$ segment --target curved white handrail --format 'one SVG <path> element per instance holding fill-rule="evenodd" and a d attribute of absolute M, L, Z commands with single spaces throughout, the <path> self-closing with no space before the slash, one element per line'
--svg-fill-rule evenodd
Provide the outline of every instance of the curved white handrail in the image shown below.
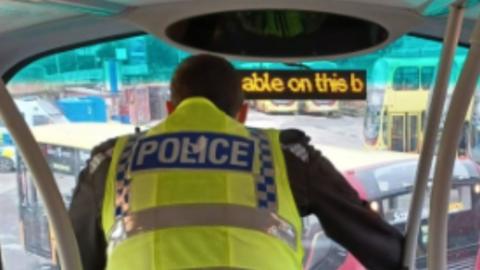
<path fill-rule="evenodd" d="M 430 207 L 429 227 L 428 238 L 428 269 L 441 270 L 446 270 L 447 260 L 447 246 L 448 210 L 453 168 L 456 157 L 456 153 L 466 114 L 480 74 L 480 19 L 478 19 L 471 37 L 471 45 L 467 59 L 462 69 L 461 75 L 453 93 L 439 147 L 437 163 L 436 162 Z"/>
<path fill-rule="evenodd" d="M 447 89 L 449 84 L 452 65 L 461 31 L 464 12 L 464 6 L 455 4 L 451 6 L 446 29 L 439 69 L 434 89 L 431 98 L 430 107 L 428 113 L 422 148 L 417 169 L 415 184 L 408 220 L 406 227 L 406 242 L 404 248 L 404 252 L 403 265 L 409 269 L 415 269 L 415 265 L 417 242 L 427 186 L 429 180 L 430 170 L 435 148 L 437 135 L 447 93 Z"/>
<path fill-rule="evenodd" d="M 76 239 L 72 227 L 68 214 L 59 191 L 56 184 L 52 173 L 42 153 L 31 132 L 7 90 L 2 80 L 0 78 L 0 114 L 5 124 L 15 141 L 16 145 L 20 150 L 25 161 L 34 178 L 34 182 L 45 205 L 47 213 L 58 247 L 58 253 L 62 269 L 69 270 L 82 270 L 82 265 Z"/>

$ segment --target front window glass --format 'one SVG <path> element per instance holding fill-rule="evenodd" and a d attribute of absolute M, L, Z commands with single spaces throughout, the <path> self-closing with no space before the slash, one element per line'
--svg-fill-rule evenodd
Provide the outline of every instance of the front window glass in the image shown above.
<path fill-rule="evenodd" d="M 293 128 L 303 130 L 310 138 L 310 143 L 332 162 L 362 198 L 370 204 L 387 221 L 401 230 L 408 212 L 411 196 L 405 189 L 411 188 L 425 127 L 423 119 L 428 105 L 429 92 L 420 90 L 432 89 L 441 47 L 439 42 L 405 35 L 379 51 L 345 59 L 299 63 L 280 63 L 232 61 L 236 69 L 296 70 L 329 71 L 360 69 L 367 72 L 367 101 L 329 100 L 248 100 L 249 114 L 246 125 L 254 127 L 285 129 Z M 66 206 L 70 205 L 79 172 L 84 168 L 90 152 L 94 147 L 110 138 L 134 132 L 137 127 L 144 131 L 162 122 L 167 116 L 166 102 L 170 99 L 170 81 L 175 68 L 188 54 L 148 34 L 109 41 L 51 54 L 41 58 L 20 69 L 7 86 L 24 118 L 35 136 L 52 170 Z M 0 123 L 0 201 L 5 219 L 0 225 L 0 241 L 6 269 L 56 269 L 58 265 L 55 246 L 43 204 L 33 183 L 31 175 L 7 131 Z M 471 162 L 472 156 L 479 156 L 480 135 L 478 121 L 479 101 L 476 97 L 472 103 L 472 112 L 465 117 L 472 134 L 464 143 L 461 161 L 471 164 L 455 176 L 466 181 L 452 189 L 449 240 L 449 270 L 464 261 L 473 261 L 477 252 L 480 224 L 477 220 L 480 197 L 475 186 L 478 182 L 478 164 Z M 304 265 L 306 270 L 362 269 L 359 261 L 326 233 L 336 229 L 327 223 L 324 229 L 315 216 L 304 218 L 302 237 L 305 249 Z M 450 85 L 455 83 L 468 50 L 459 47 L 454 63 Z M 417 265 L 425 264 L 424 253 L 418 252 Z M 406 169 L 398 163 L 406 160 L 410 162 Z M 423 233 L 419 242 L 428 243 Z"/>
<path fill-rule="evenodd" d="M 421 72 L 421 85 L 422 89 L 426 90 L 430 90 L 432 88 L 433 82 L 434 77 L 435 67 L 431 66 L 427 66 L 429 67 L 422 67 Z"/>
<path fill-rule="evenodd" d="M 417 67 L 413 67 L 410 66 L 406 67 L 399 67 L 399 68 L 395 70 L 394 77 L 393 85 L 395 90 L 415 90 L 419 88 L 419 68 Z"/>
<path fill-rule="evenodd" d="M 382 201 L 383 207 L 383 213 L 386 219 L 391 223 L 396 224 L 401 223 L 405 223 L 408 216 L 408 213 L 412 198 L 412 194 L 410 193 L 392 197 L 394 198 L 385 199 Z M 450 213 L 455 213 L 463 211 L 467 211 L 472 209 L 472 199 L 471 188 L 468 186 L 463 186 L 461 187 L 453 188 L 450 193 L 450 197 L 449 210 Z M 428 199 L 422 210 L 422 214 L 423 218 L 428 218 L 429 208 L 429 202 Z M 430 188 L 427 194 L 431 193 Z"/>
<path fill-rule="evenodd" d="M 470 217 L 472 210 L 472 188 L 469 186 L 459 186 L 453 188 L 450 192 L 448 227 L 453 228 L 448 231 L 453 232 L 457 227 L 470 228 L 478 225 L 465 224 L 464 218 Z M 411 193 L 382 200 L 384 218 L 393 224 L 397 224 L 398 228 L 404 230 L 412 197 Z M 430 207 L 427 199 L 422 210 L 422 216 L 423 220 L 419 236 L 419 246 L 417 250 L 417 255 L 419 259 L 417 261 L 417 267 L 424 268 L 427 248 L 428 244 L 428 225 L 426 221 L 428 219 Z M 470 245 L 472 237 L 477 239 L 478 233 L 467 229 L 461 233 L 451 233 L 448 239 L 448 250 L 463 250 L 463 252 L 471 252 L 472 247 Z M 452 252 L 452 259 L 458 259 L 463 256 L 458 253 Z M 428 199 L 431 194 L 430 188 L 427 194 Z M 477 218 L 471 221 L 477 223 Z"/>

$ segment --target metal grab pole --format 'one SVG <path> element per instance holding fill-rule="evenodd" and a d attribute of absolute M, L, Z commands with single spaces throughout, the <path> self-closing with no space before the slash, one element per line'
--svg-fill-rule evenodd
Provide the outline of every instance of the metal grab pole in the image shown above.
<path fill-rule="evenodd" d="M 62 269 L 67 270 L 82 270 L 80 256 L 76 240 L 69 217 L 59 191 L 54 180 L 53 175 L 40 149 L 28 127 L 7 90 L 2 80 L 0 78 L 0 113 L 6 126 L 15 140 L 17 146 L 21 151 L 23 157 L 26 161 L 27 166 L 33 175 L 35 184 L 46 207 L 49 221 L 52 226 L 55 238 L 58 244 L 58 248 L 59 257 Z"/>
<path fill-rule="evenodd" d="M 415 269 L 415 265 L 417 242 L 425 197 L 436 142 L 435 138 L 439 128 L 440 123 L 450 79 L 451 69 L 456 49 L 461 31 L 464 12 L 464 6 L 457 4 L 450 5 L 450 13 L 447 24 L 440 63 L 440 67 L 437 77 L 434 90 L 431 97 L 430 107 L 428 113 L 426 129 L 423 141 L 423 145 L 420 156 L 416 174 L 415 187 L 409 213 L 408 221 L 406 227 L 406 240 L 404 250 L 403 266 L 409 269 Z"/>
<path fill-rule="evenodd" d="M 480 19 L 478 19 L 471 37 L 471 47 L 466 61 L 462 69 L 460 78 L 455 88 L 446 119 L 445 126 L 442 136 L 436 164 L 430 206 L 430 211 L 428 241 L 428 269 L 437 270 L 446 270 L 447 260 L 446 252 L 447 246 L 447 222 L 452 173 L 456 157 L 456 153 L 466 114 L 480 74 L 480 38 Z"/>

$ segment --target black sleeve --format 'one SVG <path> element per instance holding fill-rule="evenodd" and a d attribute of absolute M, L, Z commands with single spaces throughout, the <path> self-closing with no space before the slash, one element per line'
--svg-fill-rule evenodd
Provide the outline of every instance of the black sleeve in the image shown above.
<path fill-rule="evenodd" d="M 280 138 L 282 145 L 291 186 L 297 205 L 302 216 L 314 214 L 318 217 L 327 235 L 347 249 L 366 267 L 373 270 L 390 270 L 401 269 L 402 252 L 404 237 L 398 230 L 384 221 L 378 214 L 371 210 L 367 202 L 360 199 L 356 191 L 351 187 L 342 174 L 338 172 L 331 162 L 309 144 L 309 139 L 303 132 L 296 130 L 286 130 L 281 132 Z"/>
<path fill-rule="evenodd" d="M 79 176 L 77 185 L 75 189 L 72 202 L 69 211 L 69 213 L 77 240 L 84 269 L 93 270 L 101 270 L 105 269 L 106 263 L 106 251 L 107 245 L 102 228 L 101 219 L 101 214 L 105 185 L 111 159 L 111 150 L 115 144 L 115 140 L 110 140 L 94 149 L 88 162 L 86 167 L 81 172 Z"/>

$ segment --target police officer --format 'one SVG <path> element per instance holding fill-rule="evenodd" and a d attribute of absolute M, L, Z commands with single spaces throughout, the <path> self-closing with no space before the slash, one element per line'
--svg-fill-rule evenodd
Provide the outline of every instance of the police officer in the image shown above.
<path fill-rule="evenodd" d="M 369 269 L 400 269 L 403 235 L 386 223 L 363 202 L 333 165 L 309 144 L 309 139 L 303 132 L 296 130 L 279 130 L 248 129 L 242 123 L 245 119 L 247 108 L 244 104 L 239 80 L 232 65 L 222 58 L 208 55 L 199 55 L 188 58 L 178 67 L 171 84 L 172 93 L 169 118 L 146 132 L 110 140 L 94 149 L 87 167 L 81 172 L 70 210 L 85 269 L 156 269 L 302 269 L 301 217 L 314 214 L 319 218 L 327 235 L 347 248 Z"/>

